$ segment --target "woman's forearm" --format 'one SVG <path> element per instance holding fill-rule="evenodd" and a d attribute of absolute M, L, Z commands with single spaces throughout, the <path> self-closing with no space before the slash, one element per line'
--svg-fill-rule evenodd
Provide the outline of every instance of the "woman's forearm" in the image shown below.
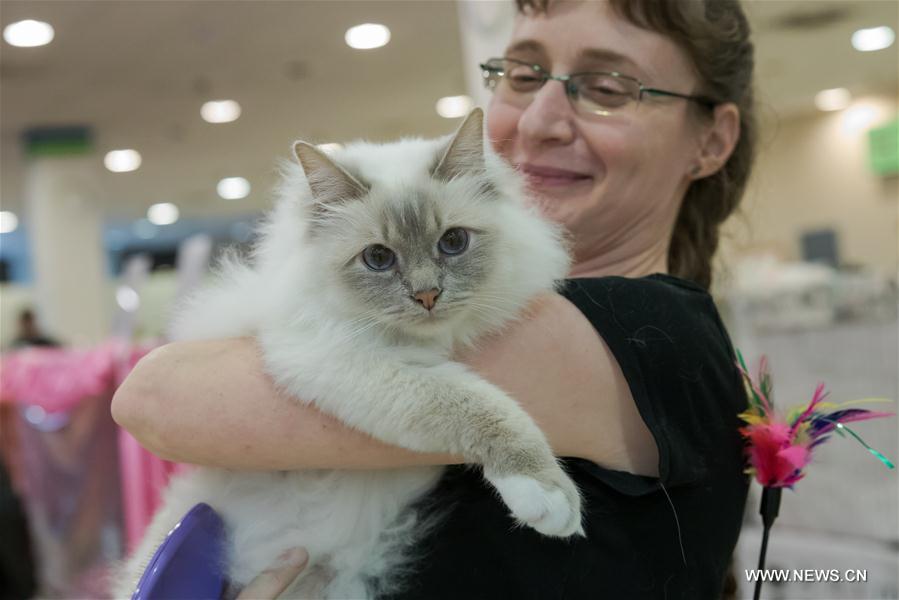
<path fill-rule="evenodd" d="M 264 370 L 260 352 L 253 338 L 174 343 L 156 350 L 140 361 L 113 398 L 113 417 L 146 447 L 163 458 L 181 462 L 245 469 L 383 468 L 461 463 L 463 458 L 449 455 L 418 453 L 383 443 L 348 427 L 314 407 L 280 393 Z M 655 440 L 638 412 L 617 362 L 585 317 L 563 297 L 552 294 L 535 301 L 525 318 L 508 327 L 502 334 L 484 341 L 477 350 L 459 358 L 477 373 L 510 394 L 542 429 L 557 456 L 582 457 L 608 468 L 657 477 L 659 457 Z"/>
<path fill-rule="evenodd" d="M 140 361 L 116 393 L 111 407 L 114 419 L 148 449 L 162 457 L 174 461 L 233 468 L 262 469 L 331 468 L 381 468 L 460 463 L 462 459 L 448 455 L 424 454 L 385 444 L 363 433 L 349 429 L 340 422 L 310 406 L 287 397 L 278 390 L 264 371 L 258 348 L 252 338 L 173 343 L 155 350 Z"/>

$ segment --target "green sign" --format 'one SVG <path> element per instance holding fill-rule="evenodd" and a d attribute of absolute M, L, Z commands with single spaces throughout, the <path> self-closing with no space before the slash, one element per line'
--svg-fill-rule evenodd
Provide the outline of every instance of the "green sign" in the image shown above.
<path fill-rule="evenodd" d="M 27 130 L 23 136 L 26 155 L 32 157 L 54 155 L 62 155 L 83 154 L 91 151 L 91 133 L 89 127 L 79 126 L 65 126 L 63 127 L 38 127 Z"/>
<path fill-rule="evenodd" d="M 895 118 L 892 122 L 869 131 L 869 152 L 871 169 L 878 175 L 892 175 L 899 174 L 899 118 Z"/>

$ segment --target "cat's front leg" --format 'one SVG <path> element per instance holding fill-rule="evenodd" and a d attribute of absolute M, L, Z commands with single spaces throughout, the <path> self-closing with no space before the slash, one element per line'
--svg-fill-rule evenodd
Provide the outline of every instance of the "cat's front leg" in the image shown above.
<path fill-rule="evenodd" d="M 298 397 L 313 401 L 318 407 L 348 424 L 386 442 L 422 452 L 447 452 L 461 455 L 469 462 L 483 465 L 486 478 L 493 484 L 512 513 L 519 521 L 546 535 L 565 537 L 582 532 L 580 496 L 575 485 L 559 465 L 544 435 L 525 411 L 507 394 L 458 363 L 443 361 L 426 366 L 390 356 L 345 352 L 339 361 L 316 361 L 305 367 L 299 365 L 308 355 L 266 352 L 266 363 L 277 380 Z M 277 373 L 291 374 L 279 379 Z"/>
<path fill-rule="evenodd" d="M 483 465 L 485 477 L 496 489 L 514 517 L 520 522 L 545 535 L 563 537 L 584 534 L 581 522 L 581 499 L 577 487 L 560 466 L 542 432 L 518 404 L 502 390 L 471 373 L 466 373 L 467 377 L 447 390 L 445 401 L 449 405 L 458 405 L 459 410 L 454 416 L 462 444 L 462 450 L 451 449 Z"/>

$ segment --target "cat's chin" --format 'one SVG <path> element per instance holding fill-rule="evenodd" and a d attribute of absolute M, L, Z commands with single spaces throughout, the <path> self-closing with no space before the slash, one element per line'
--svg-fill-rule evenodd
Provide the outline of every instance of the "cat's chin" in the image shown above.
<path fill-rule="evenodd" d="M 414 318 L 405 320 L 400 327 L 406 334 L 417 338 L 424 339 L 440 337 L 444 336 L 452 326 L 453 320 L 449 313 L 438 313 L 436 314 L 423 314 Z"/>

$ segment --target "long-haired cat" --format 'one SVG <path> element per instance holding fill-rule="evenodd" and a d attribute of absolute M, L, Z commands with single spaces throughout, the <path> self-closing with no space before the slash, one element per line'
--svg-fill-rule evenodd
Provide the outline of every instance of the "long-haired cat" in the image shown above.
<path fill-rule="evenodd" d="M 474 110 L 453 136 L 437 140 L 412 139 L 381 145 L 357 142 L 329 156 L 301 141 L 294 148 L 299 164 L 288 166 L 277 204 L 264 227 L 250 263 L 233 260 L 225 264 L 215 285 L 197 295 L 181 312 L 173 331 L 180 340 L 256 335 L 268 373 L 289 394 L 385 442 L 421 452 L 453 453 L 479 465 L 517 521 L 549 536 L 582 535 L 579 492 L 558 464 L 542 432 L 510 396 L 451 358 L 453 352 L 516 318 L 531 299 L 565 276 L 569 262 L 557 228 L 543 220 L 525 201 L 518 175 L 484 146 L 482 111 Z M 411 505 L 437 483 L 442 467 L 368 471 L 244 472 L 200 467 L 174 480 L 140 547 L 128 563 L 117 592 L 129 594 L 153 551 L 170 527 L 195 503 L 205 501 L 223 515 L 229 535 L 228 575 L 238 588 L 274 563 L 287 548 L 302 546 L 309 550 L 310 564 L 284 596 L 332 598 L 370 598 L 399 584 L 414 542 L 425 525 Z"/>

